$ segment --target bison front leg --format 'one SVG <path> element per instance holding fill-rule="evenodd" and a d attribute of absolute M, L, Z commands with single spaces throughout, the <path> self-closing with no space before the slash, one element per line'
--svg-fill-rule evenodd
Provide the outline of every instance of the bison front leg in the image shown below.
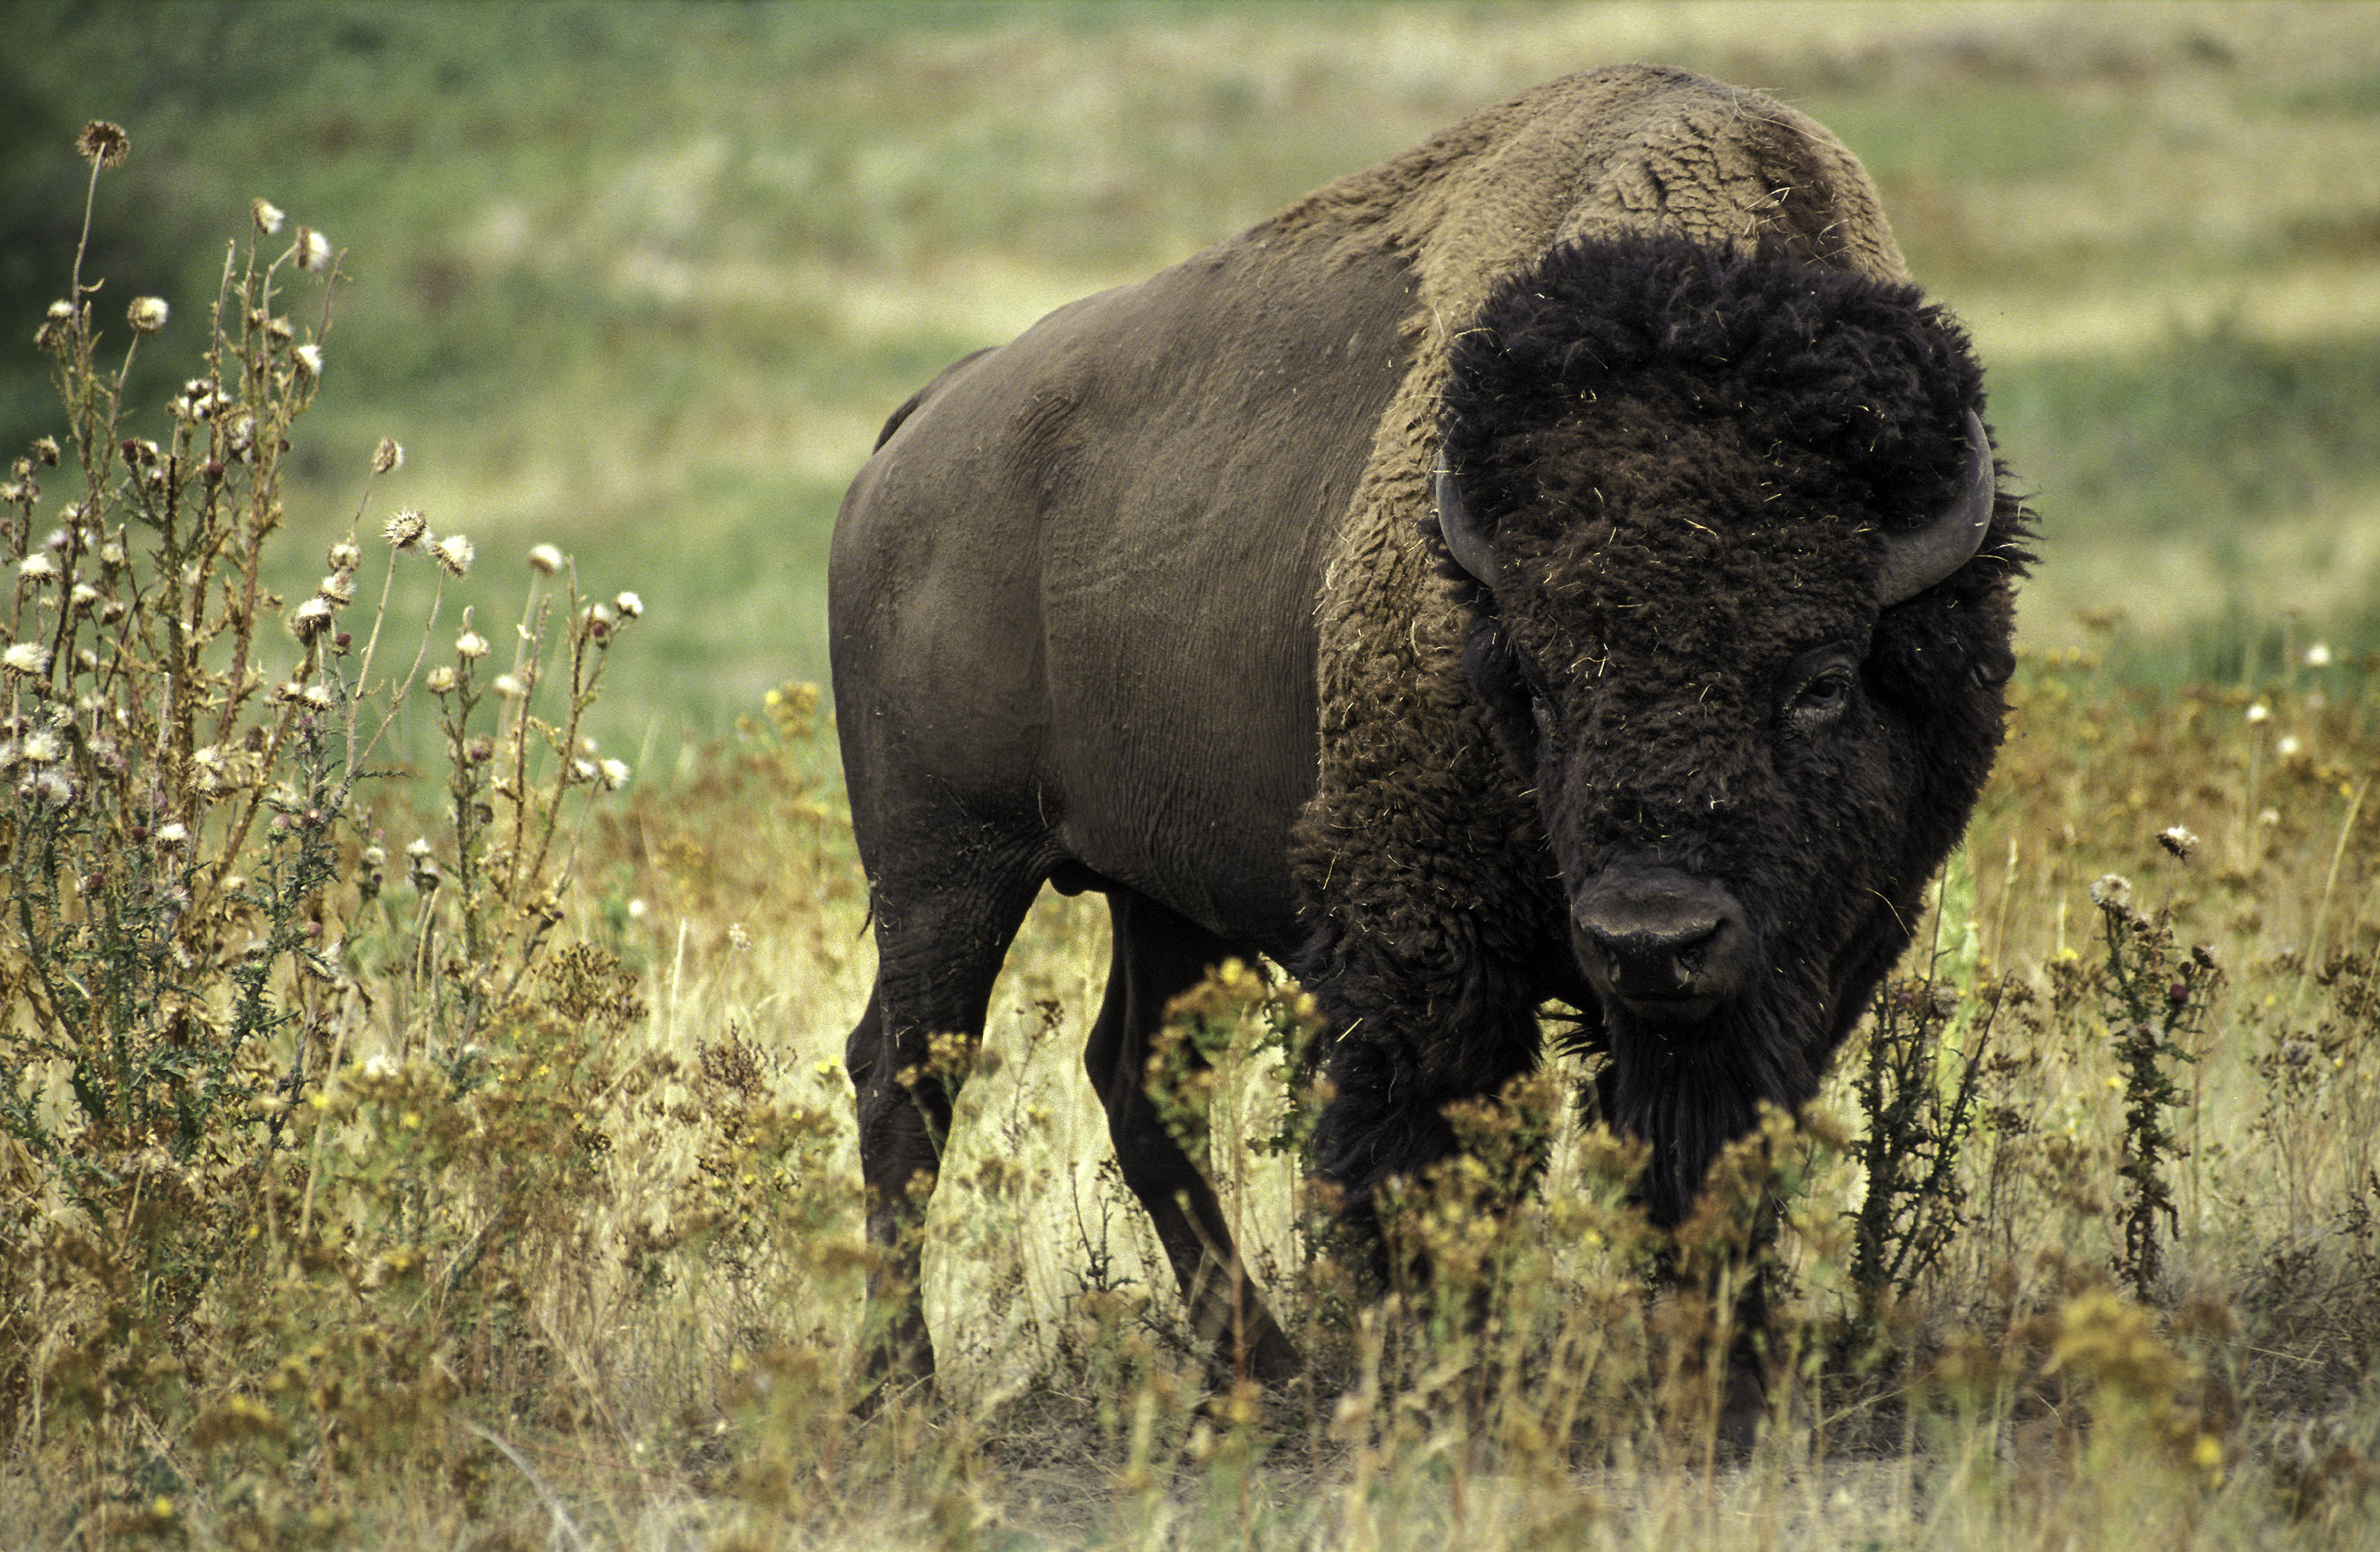
<path fill-rule="evenodd" d="M 1395 1182 L 1417 1183 L 1459 1148 L 1449 1106 L 1498 1096 L 1514 1077 L 1537 1070 L 1543 1050 L 1536 1009 L 1547 994 L 1568 994 L 1567 980 L 1545 981 L 1568 964 L 1559 871 L 1546 848 L 1536 807 L 1511 780 L 1495 740 L 1462 684 L 1460 621 L 1432 606 L 1412 626 L 1366 637 L 1376 655 L 1325 670 L 1325 702 L 1343 697 L 1344 721 L 1327 721 L 1318 790 L 1294 828 L 1293 869 L 1307 931 L 1292 967 L 1323 1019 L 1324 1073 L 1335 1090 L 1316 1134 L 1317 1172 L 1340 1192 L 1344 1253 L 1382 1289 L 1392 1271 L 1379 1214 L 1382 1194 Z"/>
<path fill-rule="evenodd" d="M 1534 997 L 1516 978 L 1478 964 L 1453 976 L 1428 974 L 1416 965 L 1390 964 L 1358 976 L 1333 976 L 1307 982 L 1330 1030 L 1339 1031 L 1324 1067 L 1334 1094 L 1317 1127 L 1317 1163 L 1321 1179 L 1339 1189 L 1343 1251 L 1376 1289 L 1430 1279 L 1432 1262 L 1424 1245 L 1392 1245 L 1395 1229 L 1381 1217 L 1384 1199 L 1430 1183 L 1434 1168 L 1461 1151 L 1451 1110 L 1465 1102 L 1498 1099 L 1513 1079 L 1536 1069 L 1542 1053 Z M 1488 1182 L 1487 1194 L 1473 1205 L 1497 1211 L 1508 1204 L 1533 1160 L 1515 1158 L 1494 1161 L 1515 1179 Z"/>

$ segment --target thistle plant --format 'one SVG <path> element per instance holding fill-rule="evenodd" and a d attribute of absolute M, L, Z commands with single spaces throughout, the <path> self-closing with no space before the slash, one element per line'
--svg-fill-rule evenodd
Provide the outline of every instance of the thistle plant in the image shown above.
<path fill-rule="evenodd" d="M 9 576 L 0 645 L 0 1156 L 12 1163 L 0 1207 L 13 1243 L 0 1261 L 0 1425 L 80 1420 L 103 1461 L 197 1413 L 220 1420 L 259 1403 L 237 1376 L 210 1399 L 197 1376 L 240 1372 L 253 1344 L 279 1340 L 264 1309 L 390 1243 L 374 1266 L 418 1266 L 426 1236 L 490 1212 L 513 1243 L 565 1243 L 605 1142 L 582 1087 L 610 1085 L 590 1048 L 642 1013 L 618 963 L 582 945 L 548 952 L 575 860 L 564 835 L 579 806 L 630 777 L 581 731 L 613 644 L 644 610 L 634 592 L 590 602 L 558 548 L 531 551 L 529 593 L 502 673 L 467 608 L 450 661 L 431 663 L 445 588 L 471 571 L 475 546 L 407 508 L 388 518 L 375 568 L 357 535 L 404 451 L 392 438 L 373 449 L 354 515 L 310 594 L 285 603 L 268 582 L 291 503 L 291 448 L 325 377 L 340 258 L 331 239 L 257 200 L 248 239 L 228 247 L 196 374 L 171 397 L 156 432 L 124 391 L 135 356 L 170 342 L 178 321 L 164 299 L 137 297 L 113 324 L 80 256 L 33 338 L 53 363 L 66 425 L 14 460 L 0 493 L 0 559 Z M 390 888 L 382 832 L 407 799 L 384 751 L 417 685 L 433 696 L 449 770 L 442 821 L 407 848 L 406 890 Z M 335 1463 L 332 1423 L 300 1385 L 270 1435 L 301 1475 Z M 397 570 L 411 565 L 439 578 L 418 644 L 401 652 L 390 603 Z M 82 133 L 91 188 L 130 149 L 121 128 L 95 122 Z M 384 1343 L 363 1328 L 358 1352 L 405 1350 L 433 1392 L 432 1333 Z M 441 1293 L 444 1319 L 463 1315 L 475 1252 L 454 1258 Z M 357 1166 L 333 1141 L 362 1127 L 400 1143 Z M 336 1320 L 323 1308 L 280 1309 L 290 1340 Z M 358 580 L 377 569 L 379 606 L 363 619 Z M 506 1135 L 484 1178 L 455 1179 Z"/>
<path fill-rule="evenodd" d="M 78 254 L 67 297 L 52 305 L 34 342 L 52 357 L 68 422 L 65 450 L 46 436 L 11 467 L 0 527 L 15 584 L 8 603 L 0 825 L 10 929 L 0 948 L 13 1081 L 0 1097 L 9 1131 L 47 1157 L 87 1128 L 125 1147 L 157 1144 L 187 1160 L 224 1113 L 273 1083 L 260 1065 L 266 1042 L 290 1030 L 320 1031 L 337 974 L 320 901 L 336 868 L 338 830 L 353 823 L 359 741 L 355 686 L 368 668 L 336 622 L 352 596 L 353 546 L 334 547 L 322 588 L 281 622 L 263 581 L 264 547 L 283 523 L 282 484 L 292 431 L 319 392 L 335 260 L 305 231 L 279 257 L 265 257 L 281 218 L 260 208 L 255 242 L 227 257 L 201 370 L 170 400 L 163 442 L 136 434 L 121 393 L 133 356 L 171 320 L 164 300 L 134 298 L 122 356 L 104 360 L 107 332 Z M 81 142 L 96 176 L 129 150 L 121 129 L 93 123 Z M 284 314 L 299 274 L 318 318 L 308 327 Z M 72 1097 L 67 1114 L 49 1103 L 41 1076 L 56 1073 Z M 58 503 L 43 486 L 52 468 L 68 490 Z M 305 1042 L 285 1045 L 302 1082 Z"/>
<path fill-rule="evenodd" d="M 2124 1238 L 2116 1270 L 2140 1300 L 2147 1301 L 2162 1271 L 2159 1222 L 2170 1229 L 2178 1222 L 2168 1171 L 2183 1149 L 2167 1117 L 2182 1100 L 2171 1064 L 2197 1061 L 2192 1048 L 2202 1032 L 2211 995 L 2222 978 L 2215 958 L 2204 946 L 2180 952 L 2168 914 L 2145 915 L 2133 905 L 2130 881 L 2111 873 L 2091 887 L 2091 899 L 2101 914 L 2107 954 L 2097 977 L 2099 1000 L 2119 1070 L 2124 1106 L 2124 1154 L 2119 1170 L 2127 1197 L 2119 1216 Z M 2161 843 L 2185 861 L 2190 848 L 2169 831 Z"/>
<path fill-rule="evenodd" d="M 1949 980 L 1913 977 L 1888 982 L 1878 993 L 1864 1059 L 1852 1081 L 1866 1126 L 1853 1151 L 1863 1177 L 1862 1203 L 1852 1219 L 1852 1277 L 1862 1325 L 1871 1330 L 1895 1300 L 1904 1297 L 1939 1258 L 1964 1220 L 1965 1194 L 1960 1170 L 1961 1151 L 1976 1121 L 1977 1094 L 1995 1015 L 2004 1000 L 2022 1000 L 2029 993 L 2022 981 L 1984 978 L 1965 995 Z"/>
<path fill-rule="evenodd" d="M 566 557 L 549 543 L 528 552 L 532 580 L 508 667 L 490 675 L 491 641 L 475 628 L 468 608 L 449 662 L 431 669 L 423 681 L 436 697 L 447 766 L 447 816 L 455 879 L 452 914 L 423 911 L 417 915 L 407 980 L 450 1061 L 477 1032 L 492 1004 L 516 996 L 548 933 L 562 918 L 558 887 L 569 869 L 553 847 L 575 795 L 619 790 L 632 775 L 625 761 L 603 756 L 580 725 L 595 700 L 612 644 L 644 611 L 639 596 L 625 590 L 608 604 L 583 600 Z M 436 540 L 413 513 L 404 513 L 387 529 L 395 549 L 426 551 L 448 574 L 465 576 L 474 557 L 468 541 L 456 535 Z M 436 893 L 444 881 L 436 846 L 424 837 L 408 848 L 408 877 L 424 895 Z M 539 711 L 550 657 L 562 677 L 559 707 L 550 717 Z"/>

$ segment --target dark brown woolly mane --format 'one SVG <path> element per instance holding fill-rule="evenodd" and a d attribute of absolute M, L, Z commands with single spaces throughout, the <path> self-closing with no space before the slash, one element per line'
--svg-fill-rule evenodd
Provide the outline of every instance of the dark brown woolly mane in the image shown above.
<path fill-rule="evenodd" d="M 1513 598 L 1498 599 L 1448 561 L 1471 613 L 1465 675 L 1524 786 L 1540 786 L 1534 695 L 1510 637 L 1530 610 L 1541 650 L 1563 622 L 1622 617 L 1575 614 L 1569 599 L 1631 610 L 1684 662 L 1717 664 L 1815 625 L 1800 600 L 1857 599 L 1891 534 L 1924 525 L 1957 495 L 1968 467 L 1967 415 L 1983 409 L 1982 374 L 1961 328 L 1910 285 L 1813 265 L 1778 249 L 1725 249 L 1655 235 L 1568 244 L 1498 288 L 1473 326 L 1455 338 L 1440 435 L 1474 523 L 1517 580 Z M 1874 618 L 1862 679 L 1896 725 L 1928 729 L 1929 758 L 1914 766 L 1898 820 L 1834 863 L 1817 863 L 1795 835 L 1844 833 L 1821 783 L 1781 781 L 1767 801 L 1687 829 L 1706 850 L 1663 860 L 1729 877 L 1755 935 L 1790 933 L 1803 953 L 1823 952 L 1841 966 L 1831 988 L 1780 979 L 1725 1012 L 1724 1030 L 1682 1045 L 1610 1015 L 1575 1034 L 1622 1057 L 1614 1121 L 1662 1144 L 1644 1188 L 1658 1220 L 1676 1219 L 1716 1147 L 1753 1124 L 1756 1101 L 1798 1106 L 1907 936 L 1918 890 L 1955 838 L 1998 746 L 2013 579 L 2023 564 L 2022 509 L 2003 497 L 1982 552 L 1950 578 Z M 1640 742 L 1620 758 L 1650 803 L 1684 792 L 1709 752 Z M 1588 826 L 1571 809 L 1551 817 L 1573 864 L 1643 843 Z M 1803 895 L 1812 871 L 1839 885 L 1871 866 L 1867 893 Z M 1666 649 L 1572 642 L 1591 656 Z"/>
<path fill-rule="evenodd" d="M 1844 507 L 1891 527 L 1921 521 L 1935 506 L 1919 492 L 1949 494 L 1964 461 L 1963 412 L 1982 406 L 1982 374 L 1961 327 L 1912 286 L 1811 264 L 1778 249 L 1718 249 L 1667 236 L 1567 244 L 1499 288 L 1471 328 L 1455 336 L 1442 424 L 1444 448 L 1482 528 L 1491 533 L 1512 510 L 1569 493 L 1547 489 L 1537 449 L 1556 428 L 1621 412 L 1619 405 L 1678 423 L 1721 417 L 1737 422 L 1744 443 L 1773 446 L 1780 458 L 1818 460 L 1854 476 L 1838 493 Z M 1526 473 L 1529 489 L 1513 489 L 1514 476 Z"/>
<path fill-rule="evenodd" d="M 1663 499 L 1657 487 L 1686 479 L 1670 444 L 1724 421 L 1734 447 L 1756 450 L 1779 486 L 1821 478 L 1827 513 L 1880 535 L 1921 525 L 1951 496 L 1965 463 L 1964 414 L 1984 411 L 1982 370 L 1959 323 L 1912 285 L 1814 264 L 1776 244 L 1720 249 L 1660 234 L 1567 243 L 1498 287 L 1472 326 L 1455 335 L 1441 416 L 1442 457 L 1458 477 L 1475 527 L 1491 538 L 1523 513 L 1540 524 L 1631 506 L 1715 526 L 1755 513 L 1764 521 L 1817 510 L 1805 503 L 1729 510 Z M 1935 698 L 1944 673 L 1961 666 L 1996 686 L 2013 667 L 2005 644 L 2010 586 L 2026 567 L 2027 513 L 2005 495 L 1976 559 L 1925 597 L 1888 613 L 1875 644 L 1878 669 L 1918 699 Z M 1521 688 L 1495 667 L 1494 600 L 1449 559 L 1442 565 L 1470 606 L 1469 676 L 1503 728 L 1515 717 Z"/>

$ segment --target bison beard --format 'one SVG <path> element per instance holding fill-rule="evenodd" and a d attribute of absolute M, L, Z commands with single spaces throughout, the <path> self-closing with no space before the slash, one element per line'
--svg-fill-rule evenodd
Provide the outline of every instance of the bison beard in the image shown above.
<path fill-rule="evenodd" d="M 1539 1007 L 1557 998 L 1585 1014 L 1613 1122 L 1653 1145 L 1642 1194 L 1657 1222 L 1681 1221 L 1715 1154 L 1767 1104 L 1797 1109 L 1912 931 L 1924 885 L 1962 831 L 1998 744 L 2024 517 L 1995 487 L 1977 369 L 1959 332 L 1909 286 L 1864 173 L 1821 127 L 1774 103 L 1674 71 L 1631 66 L 1568 78 L 1487 111 L 1153 278 L 1062 308 L 1013 343 L 958 362 L 896 411 L 844 503 L 829 574 L 837 722 L 880 952 L 876 988 L 849 1040 L 872 1238 L 870 1368 L 885 1376 L 930 1375 L 916 1236 L 953 1112 L 929 1053 L 935 1036 L 978 1037 L 1007 945 L 1043 883 L 1108 896 L 1114 960 L 1085 1056 L 1127 1183 L 1150 1214 L 1202 1335 L 1259 1378 L 1285 1376 L 1296 1359 L 1237 1260 L 1213 1190 L 1160 1125 L 1144 1075 L 1167 1003 L 1227 955 L 1286 963 L 1318 1001 L 1333 1037 L 1318 1161 L 1362 1230 L 1379 1190 L 1454 1149 L 1448 1105 L 1495 1092 L 1542 1059 Z"/>

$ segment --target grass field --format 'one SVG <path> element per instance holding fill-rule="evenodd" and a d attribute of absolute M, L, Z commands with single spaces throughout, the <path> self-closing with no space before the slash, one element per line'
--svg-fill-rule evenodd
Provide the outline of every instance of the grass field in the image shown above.
<path fill-rule="evenodd" d="M 308 745 L 302 698 L 239 689 L 225 623 L 199 681 L 278 767 L 219 776 L 161 722 L 121 813 L 18 799 L 0 826 L 11 904 L 0 1017 L 0 1541 L 29 1545 L 1439 1546 L 2362 1546 L 2380 1530 L 2380 6 L 2172 5 L 777 6 L 35 5 L 0 5 L 11 123 L 0 132 L 0 295 L 24 325 L 0 361 L 0 453 L 50 433 L 68 446 L 11 535 L 18 562 L 83 491 L 37 325 L 67 285 L 88 177 L 75 130 L 103 116 L 131 131 L 130 158 L 100 176 L 91 256 L 103 364 L 119 359 L 132 296 L 172 303 L 127 378 L 125 433 L 163 442 L 256 197 L 327 233 L 343 255 L 319 372 L 256 339 L 291 446 L 231 483 L 279 503 L 259 576 L 295 601 L 356 527 L 355 619 L 390 576 L 390 663 L 419 637 L 459 688 L 413 691 L 387 737 L 409 772 L 344 794 L 358 744 Z M 1044 899 L 999 989 L 929 1232 L 927 1298 L 945 1362 L 940 1401 L 848 1416 L 860 1260 L 841 1044 L 873 970 L 823 706 L 771 687 L 823 678 L 823 555 L 836 502 L 887 410 L 943 363 L 1090 289 L 1142 276 L 1500 96 L 1572 68 L 1636 57 L 1772 91 L 1834 127 L 1876 174 L 1913 271 L 1976 334 L 2004 451 L 2043 517 L 2011 742 L 1899 997 L 1838 1076 L 1813 1135 L 1742 1164 L 1791 1188 L 1784 1329 L 1801 1355 L 1750 1458 L 1716 1460 L 1694 1312 L 1643 1297 L 1643 1247 L 1603 1144 L 1561 1117 L 1548 1191 L 1506 1227 L 1494 1330 L 1412 1340 L 1310 1279 L 1290 1164 L 1249 1155 L 1280 1088 L 1251 1057 L 1215 1121 L 1230 1205 L 1318 1364 L 1312 1386 L 1270 1399 L 1210 1394 L 1147 1230 L 1114 1182 L 1077 1054 L 1106 960 L 1098 903 Z M 1860 1258 L 1861 1208 L 1947 1147 L 1960 1223 L 1904 1288 Z M 523 562 L 551 541 L 613 615 L 548 614 L 540 699 L 480 688 L 566 583 Z M 259 684 L 316 682 L 363 706 L 322 642 L 273 625 L 255 635 Z M 477 541 L 468 577 L 380 543 L 400 505 Z M 301 337 L 325 316 L 322 280 L 285 271 L 277 296 Z M 603 664 L 594 700 L 570 729 L 569 661 Z M 496 662 L 449 648 L 468 606 Z M 59 601 L 21 580 L 11 630 Z M 1225 1025 L 1253 1022 L 1247 988 L 1217 990 Z M 2091 891 L 2124 874 L 2140 923 Z"/>
<path fill-rule="evenodd" d="M 71 187 L 54 147 L 89 115 L 128 117 L 143 152 L 103 224 L 125 259 L 110 272 L 201 317 L 249 198 L 266 196 L 341 244 L 355 293 L 331 352 L 336 374 L 293 525 L 328 539 L 353 503 L 352 470 L 381 434 L 398 434 L 412 457 L 387 494 L 487 538 L 492 554 L 551 539 L 656 604 L 647 652 L 603 716 L 663 737 L 719 732 L 780 677 L 823 677 L 818 576 L 835 500 L 884 412 L 941 364 L 1091 288 L 1143 275 L 1493 99 L 1572 67 L 1656 57 L 1774 91 L 1835 127 L 1876 173 L 1914 272 L 1973 327 L 1993 369 L 1994 413 L 2011 461 L 2038 490 L 2052 552 L 2025 615 L 2029 639 L 2079 645 L 2078 610 L 2126 610 L 2138 650 L 2164 666 L 2231 672 L 2291 606 L 2350 654 L 2380 643 L 2363 603 L 2377 553 L 2380 176 L 2368 152 L 2380 96 L 2380 31 L 2358 6 L 545 6 L 482 17 L 405 6 L 54 7 L 17 4 L 12 65 L 43 126 L 7 154 Z M 9 406 L 38 402 L 39 370 L 23 363 Z"/>

